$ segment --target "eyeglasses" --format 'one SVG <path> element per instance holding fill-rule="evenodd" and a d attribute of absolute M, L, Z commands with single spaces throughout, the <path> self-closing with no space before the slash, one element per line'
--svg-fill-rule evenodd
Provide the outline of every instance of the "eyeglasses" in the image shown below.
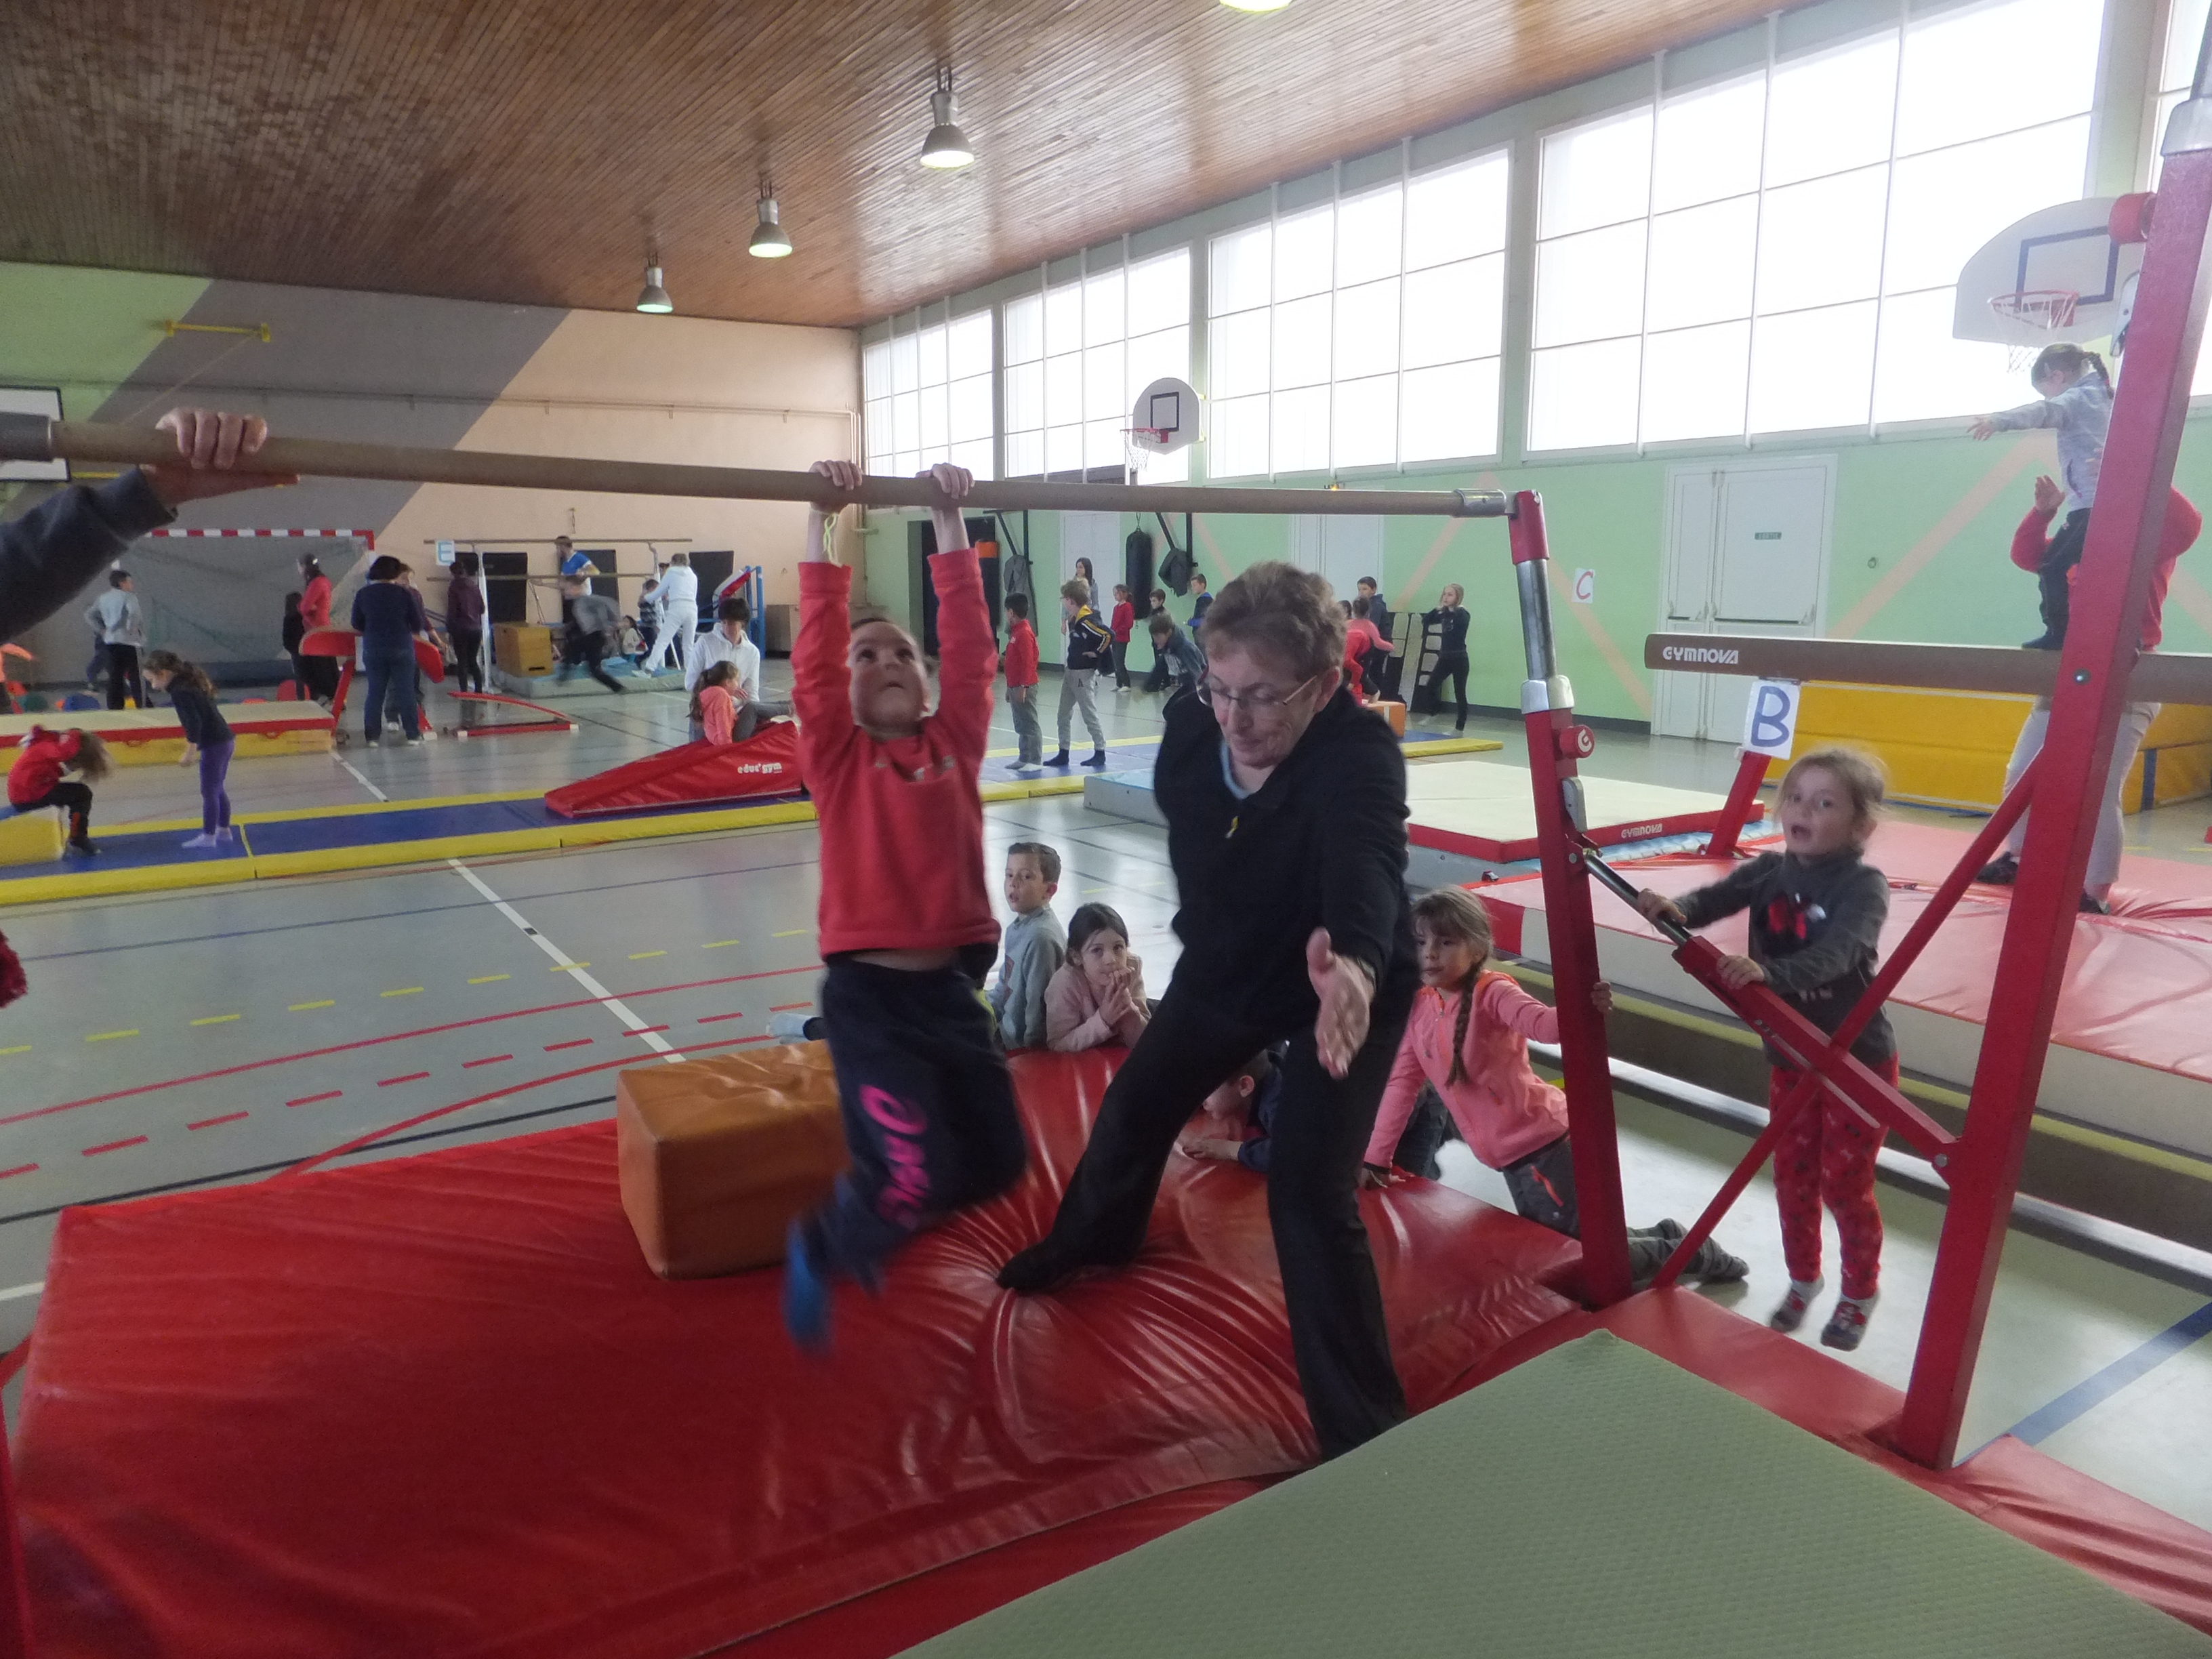
<path fill-rule="evenodd" d="M 1243 708 L 1254 715 L 1264 718 L 1274 714 L 1300 696 L 1322 677 L 1318 673 L 1286 692 L 1278 693 L 1271 688 L 1261 687 L 1243 694 L 1233 693 L 1206 677 L 1197 680 L 1195 690 L 1201 702 L 1214 709 Z"/>

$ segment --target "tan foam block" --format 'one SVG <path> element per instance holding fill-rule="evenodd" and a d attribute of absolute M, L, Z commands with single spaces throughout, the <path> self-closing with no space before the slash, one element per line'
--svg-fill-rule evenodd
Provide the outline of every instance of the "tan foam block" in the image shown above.
<path fill-rule="evenodd" d="M 847 1163 L 835 1079 L 826 1043 L 750 1048 L 720 1057 L 624 1071 L 617 1076 L 617 1146 L 621 1199 L 648 1264 L 663 1279 L 689 1279 L 733 1273 L 781 1261 L 787 1224 L 824 1198 Z"/>
<path fill-rule="evenodd" d="M 1398 701 L 1379 700 L 1368 702 L 1367 707 L 1382 714 L 1390 726 L 1394 734 L 1402 738 L 1405 734 L 1407 714 L 1405 703 Z"/>

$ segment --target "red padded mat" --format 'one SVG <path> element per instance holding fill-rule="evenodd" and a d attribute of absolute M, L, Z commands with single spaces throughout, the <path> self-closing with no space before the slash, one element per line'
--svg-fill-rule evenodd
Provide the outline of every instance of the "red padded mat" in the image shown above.
<path fill-rule="evenodd" d="M 694 1655 L 1069 1522 L 1203 1485 L 1279 1475 L 1314 1455 L 1289 1351 L 1260 1180 L 1237 1167 L 1173 1159 L 1137 1267 L 1026 1301 L 997 1291 L 996 1265 L 1042 1231 L 1081 1147 L 1111 1064 L 1096 1054 L 1017 1057 L 1034 1165 L 1016 1191 L 921 1238 L 896 1261 L 881 1300 L 841 1292 L 835 1356 L 811 1362 L 790 1349 L 777 1322 L 775 1269 L 708 1281 L 659 1282 L 645 1267 L 617 1204 L 612 1126 L 602 1124 L 269 1183 L 65 1212 L 56 1239 L 21 1413 L 16 1470 L 42 1654 L 594 1657 Z M 1364 1198 L 1401 1370 L 1417 1407 L 1434 1402 L 1500 1345 L 1570 1310 L 1553 1289 L 1578 1255 L 1573 1243 L 1428 1182 Z"/>
<path fill-rule="evenodd" d="M 2126 855 L 2113 891 L 2113 915 L 2079 917 L 2052 1031 L 2054 1043 L 2212 1082 L 2212 868 Z M 1984 1022 L 2010 899 L 2004 889 L 1972 887 L 1900 982 L 1893 1001 L 1978 1024 Z M 1917 921 L 1924 902 L 1969 845 L 1968 835 L 1918 824 L 1889 823 L 1877 830 L 1867 855 L 1892 881 L 1891 902 L 1881 943 L 1886 955 Z M 1707 884 L 1725 872 L 1729 863 L 1684 855 L 1623 865 L 1638 884 L 1673 895 Z M 1500 915 L 1500 945 L 1516 950 L 1520 935 L 1513 910 L 1545 908 L 1540 878 L 1529 876 L 1485 886 L 1482 896 Z M 1592 888 L 1594 919 L 1601 928 L 1661 939 L 1638 915 L 1607 891 Z M 1739 915 L 1704 931 L 1723 951 L 1743 950 L 1747 920 Z"/>

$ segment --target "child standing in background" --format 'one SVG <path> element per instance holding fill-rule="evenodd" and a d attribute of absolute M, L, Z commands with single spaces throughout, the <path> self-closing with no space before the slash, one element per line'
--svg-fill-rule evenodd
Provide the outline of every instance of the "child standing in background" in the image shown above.
<path fill-rule="evenodd" d="M 1021 1176 L 1027 1152 L 1003 1048 L 981 990 L 1000 939 L 986 889 L 978 777 L 988 744 L 995 657 L 979 565 L 957 504 L 972 483 L 967 470 L 940 463 L 929 472 L 945 504 L 935 508 L 931 576 L 939 599 L 940 696 L 933 713 L 919 646 L 904 629 L 878 616 L 848 621 L 849 568 L 830 562 L 825 508 L 813 505 L 799 570 L 802 617 L 793 663 L 803 769 L 817 808 L 823 873 L 817 944 L 826 965 L 818 1004 L 836 1071 L 850 1164 L 826 1203 L 791 1227 L 781 1305 L 787 1329 L 800 1346 L 821 1350 L 830 1340 L 831 1277 L 842 1274 L 874 1289 L 888 1257 L 931 1220 L 1001 1193 Z M 825 495 L 850 495 L 862 481 L 858 464 L 817 462 Z"/>
<path fill-rule="evenodd" d="M 1100 902 L 1080 906 L 1068 924 L 1066 958 L 1046 989 L 1046 1032 L 1052 1049 L 1072 1053 L 1115 1042 L 1132 1048 L 1150 1022 L 1150 1007 L 1143 988 L 1141 960 L 1128 951 L 1128 927 L 1118 911 Z"/>
<path fill-rule="evenodd" d="M 59 733 L 33 725 L 21 744 L 6 780 L 8 801 L 19 813 L 45 807 L 60 807 L 69 817 L 69 847 L 82 856 L 96 856 L 99 849 L 88 833 L 93 794 L 85 780 L 98 781 L 107 775 L 111 766 L 105 746 L 98 735 L 78 729 Z M 79 779 L 65 776 L 73 770 Z"/>
<path fill-rule="evenodd" d="M 1093 688 L 1097 671 L 1111 663 L 1111 635 L 1091 607 L 1091 588 L 1080 575 L 1062 584 L 1061 596 L 1066 636 L 1061 693 L 1057 709 L 1059 750 L 1042 764 L 1051 767 L 1066 767 L 1070 759 L 1069 744 L 1073 714 L 1079 708 L 1094 745 L 1094 754 L 1081 764 L 1101 770 L 1108 764 L 1103 732 L 1096 708 Z"/>
<path fill-rule="evenodd" d="M 1721 977 L 1732 988 L 1765 981 L 1823 1031 L 1834 1033 L 1872 982 L 1889 887 L 1883 873 L 1863 860 L 1886 793 L 1880 772 L 1866 755 L 1832 747 L 1796 759 L 1784 777 L 1778 811 L 1785 847 L 1737 866 L 1724 880 L 1673 900 L 1647 888 L 1638 899 L 1643 914 L 1694 929 L 1747 908 L 1750 953 L 1723 958 Z M 1769 1322 L 1777 1331 L 1795 1331 L 1820 1289 L 1822 1201 L 1836 1218 L 1841 1242 L 1843 1294 L 1820 1337 L 1824 1345 L 1846 1351 L 1858 1347 L 1876 1299 L 1883 1228 L 1875 1194 L 1875 1159 L 1887 1131 L 1825 1089 L 1798 1111 L 1774 1152 L 1773 1170 L 1790 1286 Z M 1899 1074 L 1896 1042 L 1885 1014 L 1877 1012 L 1852 1046 L 1852 1055 L 1894 1085 Z M 1770 1047 L 1770 1108 L 1778 1107 L 1796 1088 L 1802 1076 Z"/>
<path fill-rule="evenodd" d="M 1066 951 L 1066 936 L 1050 905 L 1061 874 L 1062 862 L 1055 848 L 1040 842 L 1022 842 L 1009 847 L 1005 872 L 1005 897 L 1015 917 L 1002 937 L 1000 971 L 989 996 L 1003 1041 L 1008 1048 L 1043 1047 L 1047 1040 L 1046 992 L 1048 984 L 1060 969 Z"/>
<path fill-rule="evenodd" d="M 234 747 L 234 735 L 215 702 L 212 683 L 202 669 L 167 650 L 157 649 L 147 654 L 143 670 L 147 684 L 157 691 L 167 691 L 185 732 L 185 745 L 179 764 L 188 767 L 198 758 L 203 807 L 202 834 L 182 843 L 186 848 L 210 849 L 231 840 L 231 805 L 224 785 Z"/>
<path fill-rule="evenodd" d="M 2063 342 L 2045 347 L 2031 366 L 2030 379 L 2039 401 L 1978 419 L 1969 430 L 1974 441 L 1985 441 L 1997 432 L 2038 428 L 2056 428 L 2066 519 L 2045 550 L 2038 573 L 2043 635 L 2026 642 L 2027 648 L 2057 650 L 2063 645 L 2070 614 L 2069 573 L 2081 559 L 2100 473 L 2113 399 L 2112 387 L 2101 356 Z"/>
<path fill-rule="evenodd" d="M 1011 619 L 1005 663 L 1009 708 L 1019 744 L 1017 769 L 1035 769 L 1042 764 L 1042 728 L 1036 705 L 1039 678 L 1039 646 L 1030 617 L 1030 600 L 1025 593 L 1009 594 L 1004 604 Z"/>
<path fill-rule="evenodd" d="M 1127 692 L 1132 689 L 1127 665 L 1127 654 L 1134 621 L 1134 611 L 1129 588 L 1125 585 L 1116 584 L 1114 588 L 1115 603 L 1109 617 L 1109 631 L 1112 638 L 1111 659 L 1118 692 Z"/>

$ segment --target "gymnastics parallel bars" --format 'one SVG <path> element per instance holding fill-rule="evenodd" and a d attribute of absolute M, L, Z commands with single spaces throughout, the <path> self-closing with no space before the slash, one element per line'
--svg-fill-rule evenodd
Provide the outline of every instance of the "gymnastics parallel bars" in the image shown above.
<path fill-rule="evenodd" d="M 425 448 L 278 437 L 270 439 L 242 471 L 550 490 L 864 505 L 877 507 L 932 508 L 949 505 L 927 478 L 867 477 L 849 494 L 837 494 L 811 472 Z M 1126 485 L 1017 480 L 977 483 L 957 506 L 979 511 L 1028 509 L 1148 513 L 1264 514 L 1504 517 L 1512 511 L 1510 498 L 1500 491 L 1364 491 L 1176 484 Z M 47 419 L 35 415 L 0 414 L 0 459 L 83 461 L 145 465 L 176 462 L 174 440 L 154 429 Z"/>

